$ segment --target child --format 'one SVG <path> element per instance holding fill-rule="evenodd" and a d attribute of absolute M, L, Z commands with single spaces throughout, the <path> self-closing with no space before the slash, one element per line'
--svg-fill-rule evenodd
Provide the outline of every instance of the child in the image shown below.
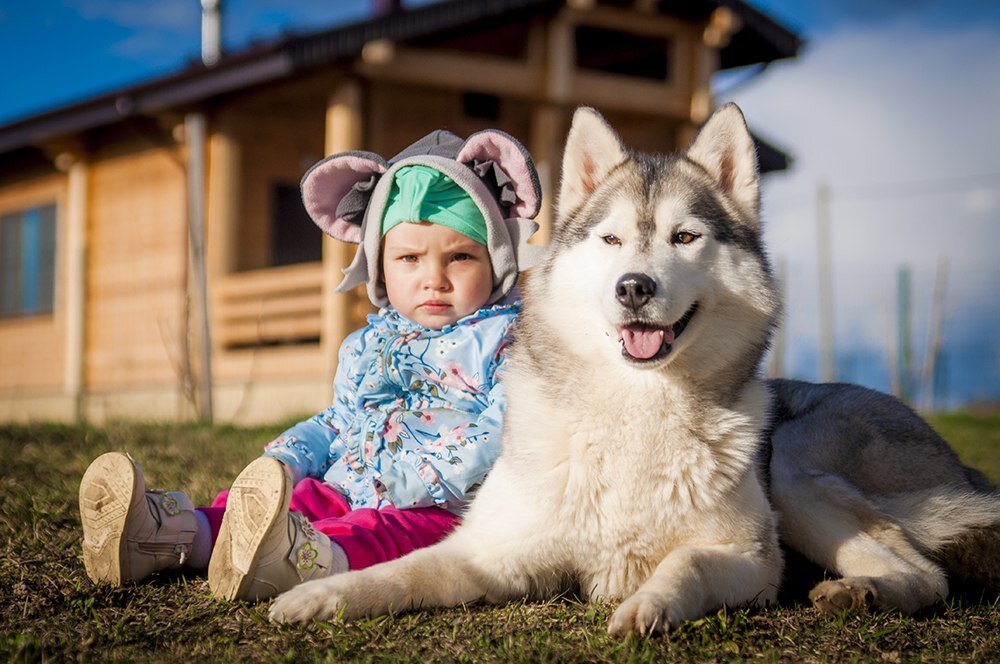
<path fill-rule="evenodd" d="M 522 146 L 505 133 L 489 130 L 462 140 L 446 131 L 433 132 L 387 162 L 374 153 L 348 152 L 319 161 L 302 179 L 303 200 L 312 219 L 332 237 L 360 244 L 339 291 L 365 283 L 371 302 L 383 308 L 343 342 L 334 383 L 335 402 L 322 413 L 296 425 L 267 445 L 263 456 L 250 463 L 210 507 L 195 508 L 184 493 L 146 491 L 140 466 L 124 453 L 108 453 L 97 458 L 86 471 L 80 489 L 84 564 L 93 581 L 115 584 L 139 580 L 156 571 L 183 566 L 206 570 L 213 594 L 228 599 L 266 599 L 307 580 L 385 561 L 438 541 L 455 527 L 462 509 L 498 455 L 504 399 L 498 379 L 520 303 L 512 293 L 519 272 L 535 262 L 538 248 L 528 244 L 540 202 L 540 190 L 532 161 Z"/>

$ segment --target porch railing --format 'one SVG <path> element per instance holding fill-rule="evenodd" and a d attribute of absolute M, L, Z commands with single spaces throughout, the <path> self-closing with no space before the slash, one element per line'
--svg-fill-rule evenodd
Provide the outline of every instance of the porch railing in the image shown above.
<path fill-rule="evenodd" d="M 322 263 L 315 262 L 236 273 L 224 276 L 216 282 L 213 289 L 214 339 L 219 346 L 230 349 L 269 345 L 302 344 L 319 344 L 321 332 Z"/>

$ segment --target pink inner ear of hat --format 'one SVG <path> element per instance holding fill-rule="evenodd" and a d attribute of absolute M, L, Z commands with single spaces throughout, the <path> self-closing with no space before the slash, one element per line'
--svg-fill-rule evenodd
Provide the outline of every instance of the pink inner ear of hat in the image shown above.
<path fill-rule="evenodd" d="M 355 155 L 342 155 L 320 164 L 315 167 L 304 182 L 302 188 L 304 206 L 312 219 L 325 233 L 339 240 L 356 244 L 361 242 L 361 227 L 336 216 L 337 207 L 343 198 L 357 182 L 368 180 L 373 173 L 386 173 L 386 167 L 378 162 Z"/>
<path fill-rule="evenodd" d="M 481 132 L 470 137 L 463 146 L 456 160 L 465 163 L 474 159 L 495 161 L 511 179 L 518 202 L 513 206 L 512 211 L 516 217 L 533 217 L 539 211 L 539 202 L 538 195 L 534 187 L 531 171 L 521 150 L 506 137 L 488 132 Z"/>

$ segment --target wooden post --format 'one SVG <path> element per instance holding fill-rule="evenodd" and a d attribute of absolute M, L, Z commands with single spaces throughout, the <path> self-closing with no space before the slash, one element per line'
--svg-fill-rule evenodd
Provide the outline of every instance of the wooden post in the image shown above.
<path fill-rule="evenodd" d="M 241 179 L 241 146 L 224 123 L 219 126 L 213 117 L 213 127 L 208 141 L 209 163 L 207 202 L 207 221 L 206 262 L 207 272 L 210 280 L 233 273 L 239 269 L 238 261 L 240 205 Z"/>
<path fill-rule="evenodd" d="M 939 257 L 936 273 L 934 292 L 931 310 L 931 331 L 924 363 L 922 381 L 924 410 L 929 412 L 935 409 L 935 399 L 937 388 L 936 371 L 941 353 L 943 323 L 945 307 L 945 296 L 949 266 L 948 257 L 943 255 Z"/>
<path fill-rule="evenodd" d="M 690 42 L 688 50 L 689 67 L 687 82 L 690 98 L 688 117 L 680 126 L 677 136 L 677 149 L 686 149 L 692 142 L 699 128 L 710 116 L 714 109 L 715 101 L 712 91 L 712 78 L 719 68 L 720 58 L 720 50 L 729 44 L 732 35 L 740 29 L 739 20 L 731 10 L 725 7 L 719 7 L 713 11 L 699 38 L 684 39 L 683 42 Z M 676 56 L 683 52 L 678 43 L 674 48 L 674 56 L 669 61 L 680 63 L 684 60 Z M 674 65 L 674 75 L 681 74 L 678 66 Z"/>
<path fill-rule="evenodd" d="M 553 228 L 556 199 L 556 186 L 559 170 L 560 141 L 565 132 L 563 124 L 563 112 L 557 107 L 542 103 L 533 110 L 531 120 L 530 150 L 536 165 L 542 192 L 542 207 L 536 219 L 540 227 L 537 233 L 532 237 L 533 242 L 542 245 L 547 245 L 551 238 Z"/>
<path fill-rule="evenodd" d="M 898 357 L 897 364 L 899 392 L 898 397 L 906 403 L 911 403 L 912 397 L 911 367 L 912 355 L 911 347 L 910 304 L 910 273 L 909 266 L 904 265 L 899 268 L 897 279 L 897 309 Z"/>
<path fill-rule="evenodd" d="M 193 315 L 199 350 L 199 364 L 197 398 L 198 418 L 206 422 L 213 422 L 213 406 L 211 360 L 211 343 L 205 251 L 205 184 L 206 119 L 202 113 L 192 113 L 185 116 L 185 131 L 187 149 L 189 257 L 193 282 L 190 286 L 194 300 Z"/>
<path fill-rule="evenodd" d="M 567 89 L 569 73 L 567 59 L 568 53 L 549 50 L 554 39 L 550 33 L 559 30 L 563 31 L 557 39 L 564 41 L 572 37 L 564 28 L 551 27 L 539 18 L 533 22 L 530 32 L 528 63 L 532 71 L 540 73 L 536 79 L 540 84 L 538 98 L 532 111 L 530 129 L 529 147 L 537 169 L 542 195 L 542 206 L 536 219 L 540 227 L 532 239 L 536 244 L 547 245 L 551 238 L 555 207 L 555 186 L 560 166 L 558 162 L 561 142 L 564 138 L 563 111 L 554 101 Z"/>
<path fill-rule="evenodd" d="M 89 168 L 87 163 L 78 157 L 71 157 L 71 163 L 68 169 L 68 178 L 66 212 L 66 276 L 64 280 L 66 287 L 65 390 L 73 402 L 74 418 L 78 423 L 84 419 L 84 363 L 87 259 L 87 235 L 86 231 L 88 200 Z"/>
<path fill-rule="evenodd" d="M 356 247 L 323 235 L 323 276 L 321 350 L 331 381 L 337 366 L 338 351 L 344 339 L 351 331 L 351 311 L 356 296 L 352 293 L 338 293 L 334 290 L 343 278 L 342 270 L 350 264 Z M 327 155 L 362 148 L 363 126 L 362 91 L 359 83 L 352 78 L 340 83 L 329 99 L 326 114 L 325 150 Z"/>
<path fill-rule="evenodd" d="M 830 188 L 825 182 L 821 182 L 817 189 L 817 232 L 819 308 L 821 370 L 822 382 L 831 382 L 836 379 L 833 286 L 832 261 L 832 244 L 830 226 Z"/>

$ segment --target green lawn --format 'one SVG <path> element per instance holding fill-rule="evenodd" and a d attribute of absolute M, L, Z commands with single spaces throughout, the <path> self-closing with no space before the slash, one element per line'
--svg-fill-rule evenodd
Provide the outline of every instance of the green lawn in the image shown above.
<path fill-rule="evenodd" d="M 353 661 L 601 661 L 736 660 L 759 657 L 766 660 L 995 661 L 1000 657 L 1000 612 L 995 596 L 964 588 L 947 602 L 910 617 L 883 614 L 832 618 L 818 615 L 802 602 L 803 594 L 820 572 L 791 558 L 785 600 L 770 610 L 728 610 L 685 625 L 664 638 L 615 640 L 604 633 L 611 605 L 590 605 L 566 596 L 542 603 L 519 602 L 497 607 L 477 606 L 381 618 L 347 625 L 317 624 L 307 628 L 277 627 L 266 622 L 266 606 L 214 601 L 203 578 L 171 574 L 137 586 L 114 589 L 94 587 L 84 573 L 79 551 L 80 530 L 76 496 L 80 478 L 92 458 L 108 450 L 126 450 L 141 462 L 151 487 L 186 490 L 197 504 L 207 503 L 283 426 L 248 429 L 187 425 L 149 426 L 118 424 L 100 428 L 49 425 L 0 427 L 0 526 L 5 534 L 0 549 L 0 661 L 90 660 L 95 661 L 174 660 Z M 956 447 L 963 459 L 1000 483 L 1000 418 L 958 414 L 935 417 L 932 424 Z"/>

